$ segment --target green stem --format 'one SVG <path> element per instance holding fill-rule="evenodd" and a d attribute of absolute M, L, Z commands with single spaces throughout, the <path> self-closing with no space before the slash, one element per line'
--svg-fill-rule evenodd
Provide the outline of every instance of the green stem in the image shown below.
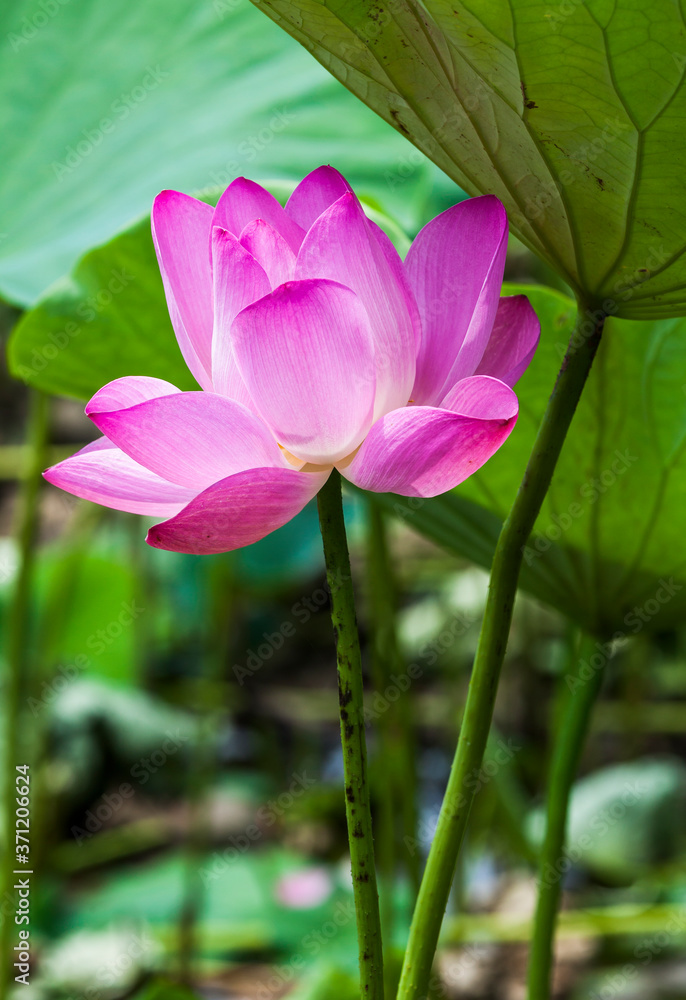
<path fill-rule="evenodd" d="M 583 637 L 572 668 L 560 679 L 563 695 L 561 699 L 560 724 L 554 744 L 550 769 L 546 810 L 546 832 L 539 860 L 538 894 L 529 962 L 528 983 L 528 1000 L 549 1000 L 555 931 L 564 870 L 560 866 L 564 853 L 570 792 L 577 772 L 592 712 L 603 678 L 605 661 L 588 676 L 589 663 L 596 650 L 596 641 L 589 637 Z"/>
<path fill-rule="evenodd" d="M 500 672 L 506 649 L 518 579 L 525 547 L 550 484 L 557 460 L 600 342 L 604 319 L 599 313 L 592 316 L 580 304 L 577 320 L 522 481 L 510 512 L 504 523 L 494 554 L 487 602 L 455 757 L 414 913 L 398 994 L 398 1000 L 425 1000 L 433 960 L 459 854 L 475 792 L 468 779 L 481 765 L 491 721 Z"/>
<path fill-rule="evenodd" d="M 336 638 L 341 736 L 343 751 L 345 799 L 358 935 L 361 993 L 365 1000 L 384 1000 L 382 944 L 367 770 L 361 656 L 354 603 L 354 596 L 343 512 L 340 475 L 335 469 L 318 495 L 319 517 L 325 557 L 327 579 L 331 595 L 332 619 Z"/>
<path fill-rule="evenodd" d="M 0 1000 L 5 1000 L 9 992 L 13 959 L 12 947 L 16 928 L 13 920 L 15 817 L 14 809 L 16 766 L 30 762 L 20 756 L 26 752 L 27 740 L 24 735 L 19 744 L 23 731 L 20 722 L 22 694 L 31 660 L 31 596 L 38 518 L 38 504 L 45 456 L 49 411 L 48 397 L 35 391 L 30 398 L 30 410 L 27 436 L 31 462 L 25 469 L 19 497 L 17 537 L 19 562 L 15 587 L 7 622 L 7 652 L 8 670 L 4 704 L 5 767 L 4 786 L 5 826 L 5 849 L 3 859 L 1 909 L 2 929 L 0 935 Z"/>

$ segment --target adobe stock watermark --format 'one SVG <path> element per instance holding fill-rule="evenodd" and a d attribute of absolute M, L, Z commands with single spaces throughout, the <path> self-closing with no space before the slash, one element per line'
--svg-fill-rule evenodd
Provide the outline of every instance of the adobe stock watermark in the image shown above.
<path fill-rule="evenodd" d="M 48 334 L 48 341 L 39 348 L 33 348 L 30 365 L 21 364 L 17 368 L 17 374 L 27 385 L 36 374 L 45 370 L 72 341 L 82 333 L 84 326 L 70 319 L 58 330 Z M 93 295 L 87 297 L 80 302 L 75 311 L 84 324 L 90 323 L 111 304 L 114 298 L 124 290 L 136 277 L 123 269 L 114 269 L 110 270 L 110 277 L 106 285 L 102 287 Z"/>
<path fill-rule="evenodd" d="M 458 612 L 444 626 L 438 636 L 424 643 L 419 650 L 419 660 L 424 662 L 411 662 L 403 673 L 391 675 L 389 681 L 383 691 L 375 691 L 365 702 L 363 713 L 365 724 L 369 724 L 377 720 L 410 689 L 412 682 L 421 678 L 427 668 L 438 662 L 440 656 L 449 650 L 456 641 L 467 633 L 473 624 L 478 620 L 476 616 L 466 612 Z"/>
<path fill-rule="evenodd" d="M 567 343 L 557 342 L 555 348 L 559 356 L 563 361 L 563 368 L 575 354 L 590 342 L 595 341 L 596 348 L 600 344 L 601 334 L 606 320 L 620 312 L 622 302 L 628 302 L 655 271 L 662 270 L 671 257 L 662 244 L 659 248 L 654 246 L 650 247 L 643 266 L 635 268 L 633 272 L 625 274 L 614 283 L 611 296 L 605 299 L 594 308 L 589 307 L 577 316 L 575 326 Z"/>
<path fill-rule="evenodd" d="M 625 963 L 621 968 L 607 975 L 599 986 L 589 992 L 587 1000 L 612 1000 L 617 996 L 624 996 L 632 982 L 638 977 L 641 967 L 645 968 L 666 949 L 675 947 L 678 939 L 686 935 L 686 912 L 672 916 L 666 923 L 664 928 L 642 939 L 633 949 L 633 955 L 638 961 Z"/>
<path fill-rule="evenodd" d="M 388 169 L 384 171 L 383 178 L 389 190 L 392 192 L 407 182 L 410 178 L 414 176 L 418 169 L 426 163 L 426 158 L 417 148 L 413 147 L 397 158 L 395 165 L 392 169 Z"/>
<path fill-rule="evenodd" d="M 464 808 L 481 789 L 490 783 L 503 767 L 508 765 L 522 749 L 522 745 L 517 743 L 511 738 L 500 738 L 489 747 L 480 767 L 474 769 L 465 776 L 463 783 L 464 790 L 460 790 L 458 794 L 444 800 L 442 813 L 450 819 Z M 412 857 L 424 844 L 432 841 L 436 830 L 436 819 L 430 821 L 424 819 L 418 826 L 417 837 L 404 836 L 404 845 Z"/>
<path fill-rule="evenodd" d="M 263 838 L 266 830 L 274 826 L 294 804 L 299 799 L 318 782 L 303 772 L 294 774 L 288 788 L 259 808 L 255 814 L 255 821 L 247 825 L 242 834 L 229 836 L 227 846 L 222 850 L 213 853 L 209 866 L 201 868 L 199 873 L 204 886 L 221 877 L 237 859 Z"/>
<path fill-rule="evenodd" d="M 546 863 L 538 884 L 549 889 L 556 884 L 569 872 L 573 865 L 578 863 L 588 851 L 592 849 L 611 829 L 624 820 L 630 809 L 638 803 L 649 788 L 636 782 L 626 782 L 618 799 L 610 806 L 599 811 L 590 821 L 586 830 L 578 836 L 574 842 L 566 846 L 564 853 L 554 864 Z"/>
<path fill-rule="evenodd" d="M 426 502 L 425 498 L 419 497 L 404 497 L 402 501 L 398 499 L 393 503 L 393 512 L 396 517 L 403 521 L 412 517 Z"/>
<path fill-rule="evenodd" d="M 242 174 L 246 164 L 253 164 L 264 150 L 299 117 L 298 112 L 283 108 L 274 110 L 269 120 L 264 126 L 241 141 L 236 148 L 236 155 L 225 163 L 220 169 L 210 172 L 209 177 L 212 185 L 223 188 L 227 187 L 230 183 Z"/>
<path fill-rule="evenodd" d="M 453 141 L 457 133 L 469 123 L 470 119 L 484 102 L 490 101 L 497 82 L 494 74 L 489 73 L 484 77 L 476 76 L 468 93 L 455 93 L 459 104 L 451 108 L 450 112 L 434 132 L 434 137 L 438 143 L 449 143 Z M 427 163 L 425 155 L 416 148 L 411 148 L 398 158 L 393 169 L 384 171 L 383 177 L 389 190 L 394 191 L 408 181 L 420 167 Z M 408 132 L 403 128 L 398 113 L 394 117 L 400 131 Z"/>
<path fill-rule="evenodd" d="M 32 41 L 47 24 L 59 13 L 62 8 L 71 2 L 71 0 L 39 0 L 36 9 L 33 14 L 24 17 L 16 32 L 9 32 L 6 37 L 9 42 L 13 52 L 17 52 Z"/>
<path fill-rule="evenodd" d="M 111 997 L 113 989 L 120 985 L 123 976 L 140 967 L 142 959 L 149 954 L 156 955 L 159 951 L 159 945 L 154 939 L 148 936 L 146 929 L 132 934 L 124 950 L 109 959 L 99 967 L 95 977 L 97 984 L 89 985 L 81 994 L 84 1000 L 100 1000 L 104 997 Z"/>
<path fill-rule="evenodd" d="M 297 629 L 293 619 L 300 625 L 306 625 L 313 616 L 329 605 L 330 597 L 330 590 L 328 582 L 293 604 L 290 611 L 291 617 L 283 622 L 275 632 L 263 632 L 262 641 L 256 648 L 246 650 L 246 658 L 244 664 L 234 663 L 233 672 L 240 685 L 244 684 L 246 679 L 252 676 L 268 661 L 273 657 L 274 653 L 282 648 L 287 641 L 296 635 Z M 348 578 L 338 570 L 337 581 L 339 585 Z"/>
<path fill-rule="evenodd" d="M 555 8 L 548 8 L 545 12 L 544 17 L 552 30 L 557 32 L 562 24 L 580 8 L 584 6 L 586 0 L 564 0 Z"/>
<path fill-rule="evenodd" d="M 387 2 L 374 8 L 374 17 L 369 17 L 364 20 L 363 25 L 364 37 L 359 40 L 357 44 L 344 41 L 338 46 L 338 52 L 342 61 L 355 65 L 357 57 L 371 42 L 379 37 L 387 26 L 392 24 L 395 15 L 404 13 L 404 0 L 387 0 Z"/>
<path fill-rule="evenodd" d="M 623 622 L 627 627 L 628 631 L 617 630 L 606 642 L 596 641 L 596 651 L 586 660 L 581 660 L 577 673 L 565 674 L 565 681 L 569 690 L 573 692 L 588 682 L 598 671 L 602 669 L 618 648 L 627 642 L 631 636 L 637 635 L 671 600 L 675 594 L 683 590 L 683 585 L 675 582 L 674 578 L 670 576 L 669 580 L 663 578 L 659 580 L 659 586 L 654 596 L 648 599 L 642 605 L 637 605 L 625 615 Z"/>
<path fill-rule="evenodd" d="M 537 528 L 536 535 L 531 537 L 528 544 L 522 547 L 525 562 L 530 566 L 548 550 L 578 520 L 601 498 L 634 463 L 638 461 L 638 456 L 632 454 L 629 449 L 615 451 L 612 461 L 606 469 L 579 487 L 579 494 L 584 503 L 572 501 L 565 510 L 551 515 L 551 523 L 544 529 Z"/>
<path fill-rule="evenodd" d="M 86 654 L 82 653 L 75 656 L 72 663 L 58 665 L 56 674 L 48 681 L 43 682 L 39 699 L 31 695 L 27 700 L 27 704 L 34 718 L 55 701 L 68 686 L 91 667 L 92 661 Z M 87 638 L 86 645 L 95 656 L 99 655 L 120 638 L 124 632 L 146 609 L 134 600 L 130 602 L 122 602 L 120 614 L 102 628 L 98 629 Z"/>
<path fill-rule="evenodd" d="M 624 274 L 614 283 L 611 296 L 603 300 L 597 308 L 587 308 L 578 319 L 568 343 L 557 342 L 555 348 L 560 358 L 573 355 L 593 337 L 599 338 L 605 320 L 617 314 L 621 307 L 621 303 L 630 301 L 637 290 L 650 278 L 654 271 L 660 270 L 670 259 L 670 255 L 661 244 L 660 247 L 651 246 L 642 266 L 638 267 L 628 274 Z"/>
<path fill-rule="evenodd" d="M 103 828 L 121 808 L 126 801 L 135 795 L 135 789 L 129 782 L 123 782 L 115 792 L 103 794 L 98 805 L 86 811 L 84 827 L 73 825 L 70 831 L 79 847 Z M 129 773 L 139 786 L 144 785 L 167 763 L 168 759 L 176 754 L 182 746 L 190 740 L 190 735 L 182 733 L 178 727 L 175 731 L 166 731 L 166 738 L 159 748 L 152 752 L 149 756 L 140 758 L 131 768 Z"/>
<path fill-rule="evenodd" d="M 605 180 L 590 169 L 606 150 L 630 127 L 615 117 L 614 120 L 607 119 L 601 132 L 591 140 L 577 147 L 566 150 L 566 161 L 568 166 L 560 171 L 556 178 L 566 188 L 572 187 L 578 180 L 591 176 L 602 191 L 605 187 Z M 524 206 L 523 217 L 527 220 L 541 219 L 552 204 L 559 201 L 560 193 L 556 184 L 538 179 L 537 187 L 538 191 L 535 197 L 528 196 Z"/>
<path fill-rule="evenodd" d="M 331 916 L 318 927 L 312 929 L 302 937 L 297 951 L 285 964 L 273 966 L 270 977 L 256 984 L 255 1000 L 271 1000 L 275 995 L 282 996 L 283 990 L 293 984 L 297 976 L 305 971 L 307 958 L 311 959 L 321 953 L 344 927 L 348 926 L 355 918 L 354 903 L 352 899 L 338 901 L 333 909 Z"/>
<path fill-rule="evenodd" d="M 170 76 L 170 72 L 161 69 L 159 65 L 146 67 L 146 71 L 140 82 L 129 91 L 121 94 L 110 104 L 107 115 L 103 117 L 94 125 L 81 131 L 82 138 L 77 141 L 75 145 L 66 147 L 64 161 L 52 161 L 51 167 L 58 181 L 61 181 L 79 167 L 84 160 L 104 141 L 105 136 L 114 132 L 120 122 L 125 120 L 146 100 L 150 93 L 158 88 L 161 82 Z"/>
<path fill-rule="evenodd" d="M 248 0 L 214 0 L 213 5 L 213 9 L 219 20 L 220 21 L 233 14 L 238 8 L 244 4 Z"/>

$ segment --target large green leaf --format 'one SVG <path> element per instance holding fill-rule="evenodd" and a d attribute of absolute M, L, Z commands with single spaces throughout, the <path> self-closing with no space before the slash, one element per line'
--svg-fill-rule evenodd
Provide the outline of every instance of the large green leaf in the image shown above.
<path fill-rule="evenodd" d="M 44 632 L 51 640 L 44 651 L 51 671 L 58 665 L 77 663 L 77 672 L 123 682 L 133 681 L 136 675 L 137 657 L 135 645 L 137 635 L 135 623 L 147 610 L 139 599 L 140 590 L 135 571 L 126 555 L 105 554 L 83 548 L 78 551 L 78 559 L 71 553 L 52 552 L 40 562 L 45 579 L 40 581 L 46 590 L 42 611 Z M 56 623 L 50 616 L 56 610 L 61 613 Z M 66 587 L 66 593 L 59 592 Z"/>
<path fill-rule="evenodd" d="M 147 0 L 142 4 L 117 0 L 44 0 L 6 0 L 0 7 L 0 119 L 3 141 L 0 183 L 0 294 L 21 305 L 30 304 L 85 251 L 104 241 L 150 207 L 154 195 L 165 186 L 188 191 L 226 185 L 237 175 L 298 178 L 322 162 L 334 162 L 360 188 L 389 201 L 410 228 L 419 222 L 412 214 L 425 200 L 450 197 L 455 188 L 437 170 L 335 82 L 292 41 L 243 0 L 215 0 L 196 5 L 186 0 Z"/>
<path fill-rule="evenodd" d="M 686 507 L 686 320 L 631 321 L 609 320 L 599 354 L 570 429 L 532 538 L 525 549 L 521 583 L 527 590 L 556 607 L 588 629 L 603 634 L 619 631 L 626 636 L 683 622 L 686 611 L 686 560 L 683 549 L 683 512 Z M 517 387 L 521 412 L 515 431 L 498 453 L 478 472 L 452 493 L 426 501 L 387 496 L 382 501 L 410 524 L 447 548 L 488 568 L 501 522 L 506 517 L 524 471 L 576 315 L 573 301 L 546 288 L 510 286 L 506 292 L 525 291 L 542 320 L 543 338 L 533 362 Z"/>
<path fill-rule="evenodd" d="M 46 391 L 87 399 L 100 387 L 115 378 L 135 374 L 164 378 L 183 389 L 197 388 L 177 345 L 169 317 L 150 231 L 150 221 L 147 217 L 102 247 L 89 252 L 77 265 L 71 277 L 59 280 L 20 321 L 10 337 L 9 362 L 13 374 L 32 386 Z"/>
<path fill-rule="evenodd" d="M 310 0 L 252 0 L 299 41 L 348 88 L 404 134 L 470 193 L 494 193 L 503 201 L 516 234 L 597 306 L 603 303 L 608 314 L 638 317 L 678 315 L 686 311 L 686 133 L 683 126 L 686 109 L 686 28 L 679 0 L 591 0 L 552 4 L 547 0 Z"/>

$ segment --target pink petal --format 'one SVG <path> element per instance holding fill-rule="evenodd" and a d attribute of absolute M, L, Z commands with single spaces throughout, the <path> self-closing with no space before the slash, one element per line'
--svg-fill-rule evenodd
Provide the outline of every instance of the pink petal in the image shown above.
<path fill-rule="evenodd" d="M 418 304 L 422 323 L 422 342 L 417 362 L 417 376 L 411 396 L 415 403 L 435 405 L 458 380 L 474 373 L 484 354 L 496 314 L 504 269 L 508 229 L 505 211 L 499 200 L 491 195 L 468 200 L 445 211 L 421 230 L 410 248 L 404 265 Z"/>
<path fill-rule="evenodd" d="M 236 317 L 232 329 L 236 360 L 254 404 L 282 446 L 301 460 L 316 464 L 329 464 L 347 455 L 358 446 L 371 425 L 375 385 L 373 345 L 366 312 L 352 291 L 333 281 L 291 281 L 245 309 Z"/>
<path fill-rule="evenodd" d="M 241 177 L 234 180 L 220 198 L 215 209 L 212 224 L 227 230 L 238 238 L 247 224 L 256 219 L 263 219 L 279 232 L 296 255 L 305 234 L 304 230 L 286 213 L 284 209 L 274 197 L 257 183 Z"/>
<path fill-rule="evenodd" d="M 359 487 L 376 492 L 391 492 L 409 496 L 429 497 L 439 495 L 454 487 L 480 468 L 498 449 L 513 429 L 517 414 L 517 399 L 511 389 L 496 380 L 478 377 L 464 382 L 479 383 L 455 388 L 454 409 L 450 410 L 424 406 L 412 406 L 394 411 L 376 422 L 351 463 L 346 467 L 340 466 L 343 475 Z"/>
<path fill-rule="evenodd" d="M 377 388 L 374 411 L 375 417 L 408 403 L 414 379 L 417 344 L 417 333 L 413 320 L 416 315 L 416 309 L 399 257 L 387 238 L 381 239 L 376 228 L 369 223 L 358 200 L 349 191 L 316 220 L 308 232 L 298 256 L 296 278 L 329 278 L 345 285 L 354 291 L 367 311 L 375 345 Z"/>
<path fill-rule="evenodd" d="M 179 512 L 195 496 L 194 491 L 168 482 L 135 462 L 105 438 L 101 438 L 82 449 L 74 455 L 50 468 L 44 474 L 44 478 L 57 487 L 81 498 L 115 509 L 143 515 L 170 517 Z"/>
<path fill-rule="evenodd" d="M 474 374 L 492 375 L 511 386 L 515 384 L 523 374 L 532 360 L 540 340 L 540 321 L 525 294 L 500 298 L 492 333 L 481 361 Z"/>
<path fill-rule="evenodd" d="M 306 231 L 321 214 L 344 194 L 353 190 L 345 179 L 335 168 L 325 165 L 317 168 L 305 177 L 296 188 L 289 198 L 285 209 L 288 215 Z"/>
<path fill-rule="evenodd" d="M 292 279 L 295 269 L 296 257 L 286 241 L 275 229 L 262 219 L 256 219 L 247 224 L 240 235 L 240 243 L 255 258 L 265 271 L 270 281 L 270 288 L 274 288 L 288 280 Z"/>
<path fill-rule="evenodd" d="M 151 546 L 185 553 L 206 554 L 225 552 L 254 543 L 292 519 L 322 487 L 330 471 L 307 473 L 285 468 L 251 468 L 214 484 L 194 499 L 175 517 L 150 529 L 147 540 Z"/>
<path fill-rule="evenodd" d="M 414 333 L 414 354 L 415 360 L 420 348 L 422 337 L 421 321 L 417 304 L 406 274 L 403 262 L 390 238 L 380 226 L 372 220 L 368 219 L 368 224 L 374 233 L 385 257 L 387 265 L 393 273 L 398 285 L 402 287 L 406 306 L 410 316 Z M 416 360 L 413 367 L 416 375 Z"/>
<path fill-rule="evenodd" d="M 127 376 L 116 379 L 107 384 L 96 393 L 86 405 L 85 412 L 88 416 L 95 412 L 123 409 L 148 400 L 172 394 L 180 394 L 180 390 L 172 384 L 164 380 L 151 377 L 133 376 Z"/>
<path fill-rule="evenodd" d="M 464 416 L 498 420 L 516 417 L 518 413 L 518 399 L 512 388 L 498 378 L 485 375 L 475 375 L 462 380 L 452 387 L 441 403 L 441 409 L 446 409 Z"/>
<path fill-rule="evenodd" d="M 211 271 L 208 250 L 213 210 L 211 206 L 179 192 L 166 190 L 155 198 L 152 211 L 152 234 L 167 299 L 170 316 L 183 357 L 195 378 L 203 388 L 211 388 L 212 294 Z"/>
<path fill-rule="evenodd" d="M 186 392 L 150 400 L 125 409 L 88 413 L 92 420 L 107 437 L 137 462 L 171 482 L 193 489 L 196 493 L 228 476 L 254 466 L 284 466 L 286 462 L 268 429 L 261 419 L 239 403 L 220 395 L 206 392 Z"/>
<path fill-rule="evenodd" d="M 226 230 L 214 226 L 212 233 L 213 290 L 214 296 L 214 326 L 212 346 L 212 374 L 214 391 L 251 407 L 250 398 L 235 363 L 230 333 L 231 325 L 235 317 L 245 306 L 269 293 L 271 286 L 265 271 L 248 250 L 243 247 L 237 238 Z"/>

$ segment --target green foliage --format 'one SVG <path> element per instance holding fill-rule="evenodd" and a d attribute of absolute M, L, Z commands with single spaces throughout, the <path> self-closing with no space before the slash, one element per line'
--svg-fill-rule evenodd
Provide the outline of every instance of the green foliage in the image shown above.
<path fill-rule="evenodd" d="M 138 759 L 157 750 L 166 742 L 165 758 L 174 758 L 178 771 L 183 769 L 185 759 L 197 741 L 198 725 L 196 718 L 135 687 L 117 686 L 91 678 L 71 684 L 58 699 L 53 713 L 55 727 L 65 745 L 80 734 L 88 734 L 94 745 L 103 735 L 112 754 L 123 764 L 140 763 Z M 139 767 L 133 778 L 147 784 L 151 774 L 156 772 Z"/>
<path fill-rule="evenodd" d="M 41 1000 L 84 1000 L 92 991 L 111 998 L 129 996 L 147 976 L 156 956 L 150 939 L 143 933 L 135 933 L 129 928 L 120 927 L 97 931 L 84 930 L 66 935 L 56 942 L 51 942 L 43 956 L 39 967 L 33 974 L 32 994 Z M 191 994 L 170 992 L 165 995 L 174 1000 L 187 1000 Z M 159 996 L 159 993 L 144 993 L 145 996 Z"/>
<path fill-rule="evenodd" d="M 31 659 L 41 665 L 31 695 L 30 707 L 34 716 L 50 705 L 65 682 L 65 671 L 71 677 L 88 675 L 126 683 L 136 679 L 137 652 L 136 645 L 138 625 L 147 611 L 140 603 L 140 586 L 135 570 L 126 554 L 105 545 L 89 547 L 75 539 L 70 549 L 55 545 L 44 549 L 37 571 L 35 603 L 33 608 L 34 628 L 29 644 Z M 10 600 L 15 577 L 8 574 L 0 587 L 0 655 L 5 653 L 7 634 L 6 622 L 11 610 Z"/>
<path fill-rule="evenodd" d="M 47 553 L 41 565 L 45 581 L 46 592 L 41 617 L 42 654 L 49 665 L 70 664 L 77 674 L 102 677 L 123 682 L 135 680 L 137 623 L 147 609 L 140 602 L 136 574 L 129 561 L 113 554 L 89 553 L 77 547 L 76 551 Z"/>
<path fill-rule="evenodd" d="M 183 0 L 149 0 L 142 4 L 94 0 L 50 5 L 48 14 L 31 0 L 13 0 L 1 6 L 0 119 L 3 124 L 3 166 L 0 184 L 0 295 L 17 304 L 30 305 L 51 282 L 65 274 L 85 251 L 106 240 L 149 207 L 159 190 L 169 187 L 188 191 L 227 185 L 235 176 L 299 178 L 324 161 L 343 169 L 360 189 L 390 202 L 408 227 L 416 226 L 423 203 L 454 197 L 455 192 L 430 164 L 325 73 L 299 47 L 243 0 L 220 0 L 192 6 Z"/>
<path fill-rule="evenodd" d="M 336 968 L 322 964 L 321 968 L 317 966 L 291 996 L 291 1000 L 327 1000 L 334 996 L 339 1000 L 357 1000 L 360 990 L 358 981 L 355 977 Z"/>
<path fill-rule="evenodd" d="M 198 994 L 177 982 L 162 978 L 156 977 L 148 982 L 131 996 L 130 1000 L 197 1000 Z"/>
<path fill-rule="evenodd" d="M 198 994 L 177 982 L 162 978 L 156 977 L 148 982 L 131 996 L 131 1000 L 197 1000 Z"/>
<path fill-rule="evenodd" d="M 435 0 L 382 3 L 366 0 L 262 0 L 258 5 L 306 47 L 335 76 L 414 143 L 471 194 L 494 193 L 504 202 L 514 231 L 533 250 L 558 270 L 568 283 L 616 315 L 639 317 L 680 315 L 686 308 L 686 207 L 683 181 L 686 32 L 681 6 L 669 0 L 640 4 L 633 0 L 594 0 L 556 5 L 544 0 L 494 0 L 489 4 Z"/>
<path fill-rule="evenodd" d="M 568 435 L 532 539 L 526 547 L 521 582 L 526 589 L 594 633 L 633 635 L 645 628 L 656 629 L 682 622 L 686 607 L 686 582 L 681 515 L 686 499 L 686 467 L 682 460 L 686 437 L 686 320 L 636 322 L 609 320 L 601 349 Z M 426 501 L 387 496 L 381 500 L 405 521 L 447 548 L 488 568 L 500 527 L 520 483 L 575 318 L 574 303 L 562 295 L 540 287 L 509 286 L 505 292 L 526 292 L 542 321 L 542 341 L 533 362 L 517 388 L 521 406 L 518 424 L 508 442 L 483 468 L 452 493 Z"/>
<path fill-rule="evenodd" d="M 87 927 L 93 929 L 124 923 L 148 926 L 154 937 L 171 944 L 188 877 L 188 866 L 192 864 L 202 882 L 202 906 L 199 920 L 202 940 L 208 952 L 225 954 L 229 952 L 263 954 L 270 951 L 299 958 L 299 962 L 285 963 L 281 985 L 291 982 L 322 955 L 354 971 L 357 953 L 353 902 L 350 891 L 333 885 L 329 899 L 314 907 L 303 909 L 287 909 L 275 899 L 277 880 L 304 868 L 302 858 L 293 852 L 267 846 L 262 850 L 254 850 L 254 843 L 241 834 L 231 844 L 199 860 L 176 853 L 108 873 L 98 887 L 84 891 L 73 905 L 66 926 L 73 930 Z M 241 850 L 242 841 L 249 845 Z"/>
<path fill-rule="evenodd" d="M 197 388 L 178 347 L 170 321 L 150 231 L 150 223 L 148 217 L 101 247 L 91 251 L 78 263 L 71 277 L 60 280 L 22 319 L 13 333 L 9 350 L 10 364 L 14 374 L 36 388 L 86 399 L 111 379 L 132 374 L 148 375 L 168 380 L 182 389 Z"/>

